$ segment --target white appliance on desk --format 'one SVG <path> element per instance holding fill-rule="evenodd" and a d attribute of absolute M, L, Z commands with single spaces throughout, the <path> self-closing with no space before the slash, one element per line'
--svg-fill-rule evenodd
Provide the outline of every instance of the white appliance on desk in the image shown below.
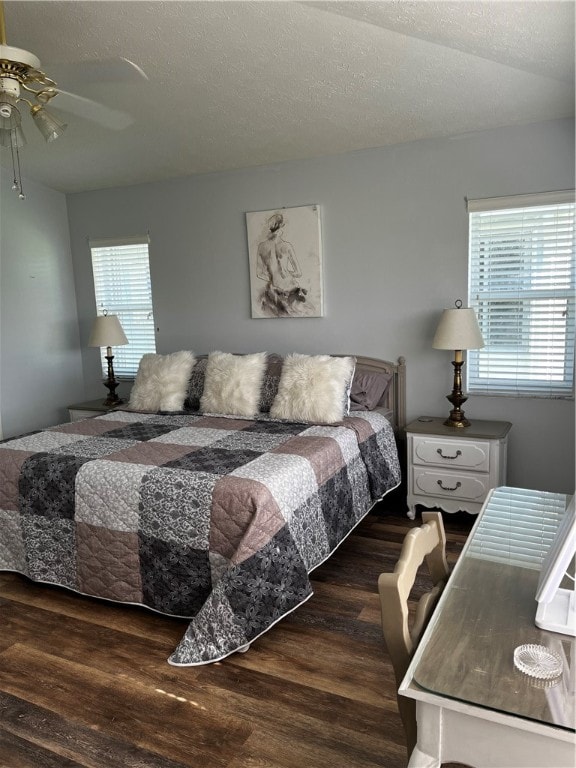
<path fill-rule="evenodd" d="M 574 587 L 574 576 L 567 573 L 569 567 L 574 558 L 576 551 L 576 509 L 575 502 L 576 496 L 572 496 L 561 523 L 549 549 L 543 561 L 536 597 L 538 604 L 535 622 L 538 627 L 555 632 L 576 636 L 576 595 Z M 565 577 L 572 580 L 573 586 L 568 589 L 560 586 Z"/>

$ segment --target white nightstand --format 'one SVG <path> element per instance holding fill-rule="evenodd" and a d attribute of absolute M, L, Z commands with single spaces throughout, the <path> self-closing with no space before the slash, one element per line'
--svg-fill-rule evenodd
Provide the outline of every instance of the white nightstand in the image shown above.
<path fill-rule="evenodd" d="M 407 494 L 408 516 L 414 520 L 417 503 L 427 507 L 437 507 L 447 512 L 464 511 L 475 514 L 479 512 L 490 488 L 506 485 L 507 443 L 509 431 L 513 425 L 509 422 L 474 420 L 469 427 L 459 428 L 444 425 L 444 418 L 434 417 L 420 417 L 406 426 L 407 440 Z"/>
<path fill-rule="evenodd" d="M 117 406 L 108 406 L 104 405 L 104 398 L 99 399 L 68 406 L 69 415 L 70 421 L 77 421 L 82 419 L 107 413 Z"/>

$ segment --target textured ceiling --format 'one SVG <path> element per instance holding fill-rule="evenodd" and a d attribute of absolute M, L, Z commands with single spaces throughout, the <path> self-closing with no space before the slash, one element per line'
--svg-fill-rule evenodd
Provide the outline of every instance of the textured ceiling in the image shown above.
<path fill-rule="evenodd" d="M 61 110 L 70 103 L 64 95 L 53 100 L 53 112 L 69 124 L 61 139 L 47 146 L 27 115 L 22 120 L 28 143 L 21 152 L 23 175 L 65 192 L 104 188 L 325 155 L 574 115 L 574 4 L 572 0 L 474 1 L 393 0 L 342 2 L 273 2 L 189 1 L 37 2 L 5 2 L 7 44 L 32 51 L 61 88 L 129 114 L 131 123 L 115 130 Z M 122 56 L 139 65 L 149 78 L 106 79 L 117 72 L 110 62 Z M 93 60 L 108 62 L 93 72 L 85 64 Z"/>

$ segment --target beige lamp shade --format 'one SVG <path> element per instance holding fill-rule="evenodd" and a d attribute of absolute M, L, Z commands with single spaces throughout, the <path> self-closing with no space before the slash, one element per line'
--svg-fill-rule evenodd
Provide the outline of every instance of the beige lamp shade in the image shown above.
<path fill-rule="evenodd" d="M 479 349 L 484 347 L 484 341 L 478 323 L 474 309 L 458 307 L 453 309 L 445 309 L 438 325 L 432 344 L 433 348 L 455 350 Z"/>
<path fill-rule="evenodd" d="M 116 315 L 106 315 L 96 317 L 93 324 L 88 346 L 93 347 L 110 347 L 128 344 L 128 340 Z"/>

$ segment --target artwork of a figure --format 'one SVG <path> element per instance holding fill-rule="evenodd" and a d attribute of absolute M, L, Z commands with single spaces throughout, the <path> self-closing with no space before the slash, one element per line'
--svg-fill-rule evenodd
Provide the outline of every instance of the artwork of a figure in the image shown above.
<path fill-rule="evenodd" d="M 252 296 L 252 317 L 321 317 L 320 231 L 317 205 L 290 209 L 247 214 Z M 290 235 L 285 233 L 290 224 Z"/>

